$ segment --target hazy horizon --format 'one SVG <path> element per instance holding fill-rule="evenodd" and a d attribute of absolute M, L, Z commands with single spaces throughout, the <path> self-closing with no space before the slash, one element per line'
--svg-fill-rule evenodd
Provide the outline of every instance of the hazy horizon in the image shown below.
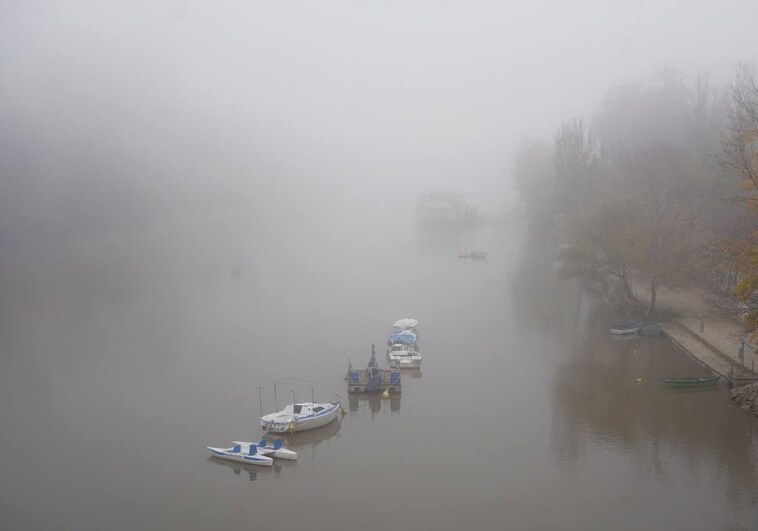
<path fill-rule="evenodd" d="M 683 3 L 670 2 L 584 2 L 579 5 L 551 1 L 509 6 L 491 2 L 306 3 L 80 2 L 63 5 L 52 2 L 6 2 L 0 9 L 0 80 L 5 216 L 10 208 L 33 219 L 61 201 L 62 187 L 82 182 L 79 200 L 91 193 L 95 201 L 112 202 L 111 196 L 129 192 L 148 202 L 162 198 L 158 209 L 203 207 L 206 194 L 244 206 L 251 197 L 269 194 L 303 198 L 304 204 L 331 195 L 404 199 L 430 189 L 454 189 L 485 208 L 500 207 L 516 198 L 509 181 L 513 154 L 524 138 L 551 138 L 562 121 L 580 117 L 589 122 L 609 88 L 628 83 L 648 83 L 665 67 L 679 68 L 686 80 L 707 69 L 716 83 L 728 83 L 739 61 L 755 61 L 758 37 L 752 26 L 758 7 L 749 1 Z"/>

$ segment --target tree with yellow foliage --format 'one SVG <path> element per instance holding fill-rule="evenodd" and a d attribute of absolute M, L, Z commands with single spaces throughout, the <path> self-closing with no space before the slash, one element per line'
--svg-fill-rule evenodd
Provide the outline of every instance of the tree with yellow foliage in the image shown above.
<path fill-rule="evenodd" d="M 750 210 L 755 212 L 758 208 L 758 83 L 755 65 L 744 63 L 739 66 L 735 80 L 731 88 L 731 100 L 729 109 L 727 130 L 722 142 L 723 153 L 722 160 L 723 165 L 737 173 L 742 180 L 743 193 L 738 199 L 747 203 Z M 735 244 L 735 267 L 740 277 L 735 289 L 737 296 L 748 304 L 750 309 L 749 326 L 754 329 L 758 322 L 758 297 L 756 293 L 758 286 L 758 232 L 753 231 L 745 236 Z"/>

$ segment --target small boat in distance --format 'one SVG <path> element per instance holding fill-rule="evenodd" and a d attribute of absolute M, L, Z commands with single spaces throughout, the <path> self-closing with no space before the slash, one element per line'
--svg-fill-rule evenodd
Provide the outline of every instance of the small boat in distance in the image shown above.
<path fill-rule="evenodd" d="M 673 387 L 699 387 L 712 385 L 716 384 L 720 376 L 718 375 L 711 376 L 670 378 L 659 378 L 663 385 Z"/>
<path fill-rule="evenodd" d="M 610 330 L 612 334 L 620 335 L 631 334 L 636 334 L 645 323 L 643 319 L 638 319 L 640 320 L 631 321 L 613 326 Z"/>
<path fill-rule="evenodd" d="M 464 252 L 458 251 L 457 258 L 465 258 L 475 260 L 487 260 L 487 253 L 483 251 L 474 251 Z"/>

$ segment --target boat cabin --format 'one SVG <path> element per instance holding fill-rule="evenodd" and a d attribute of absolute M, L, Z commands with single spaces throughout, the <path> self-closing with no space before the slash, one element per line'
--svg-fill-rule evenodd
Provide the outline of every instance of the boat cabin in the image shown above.
<path fill-rule="evenodd" d="M 413 345 L 408 345 L 400 343 L 392 343 L 389 349 L 389 353 L 395 355 L 408 355 L 417 354 L 418 350 L 417 346 Z"/>
<path fill-rule="evenodd" d="M 309 415 L 316 414 L 326 409 L 320 405 L 316 405 L 308 403 L 297 403 L 286 405 L 283 412 L 284 414 L 301 415 Z"/>

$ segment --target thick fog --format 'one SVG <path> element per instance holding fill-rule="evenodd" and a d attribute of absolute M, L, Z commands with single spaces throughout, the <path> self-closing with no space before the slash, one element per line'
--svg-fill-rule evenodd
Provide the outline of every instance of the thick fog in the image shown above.
<path fill-rule="evenodd" d="M 455 189 L 485 207 L 500 207 L 515 198 L 508 180 L 513 152 L 522 138 L 552 135 L 562 120 L 590 116 L 609 87 L 631 82 L 648 82 L 662 67 L 676 67 L 687 76 L 708 68 L 716 79 L 729 79 L 738 61 L 752 59 L 758 46 L 753 24 L 758 9 L 753 1 L 735 0 L 727 2 L 412 2 L 70 2 L 4 2 L 0 10 L 0 62 L 2 130 L 2 226 L 5 237 L 39 224 L 65 223 L 74 233 L 134 222 L 149 224 L 152 217 L 211 208 L 250 208 L 256 198 L 270 208 L 327 211 L 320 203 L 357 197 L 385 208 L 430 189 Z"/>
<path fill-rule="evenodd" d="M 212 528 L 301 528 L 344 529 L 366 528 L 495 529 L 510 521 L 515 528 L 588 529 L 587 513 L 600 529 L 715 528 L 718 522 L 740 530 L 758 517 L 754 496 L 758 456 L 739 411 L 706 394 L 677 402 L 644 381 L 693 366 L 667 342 L 636 346 L 608 339 L 612 316 L 570 281 L 556 278 L 555 249 L 517 223 L 483 223 L 454 230 L 416 230 L 417 195 L 436 190 L 457 192 L 488 221 L 502 221 L 523 201 L 546 220 L 561 206 L 588 204 L 542 187 L 556 166 L 578 137 L 583 162 L 585 133 L 600 131 L 608 145 L 646 141 L 655 132 L 697 145 L 719 146 L 715 125 L 693 141 L 678 81 L 658 92 L 644 89 L 664 72 L 678 72 L 688 87 L 706 70 L 716 88 L 730 83 L 739 62 L 758 60 L 758 4 L 754 0 L 530 2 L 446 1 L 2 1 L 0 9 L 0 527 L 9 529 Z M 318 401 L 343 393 L 344 420 L 318 435 L 287 442 L 301 453 L 297 463 L 249 475 L 210 459 L 205 446 L 228 444 L 235 437 L 260 440 L 258 388 L 286 376 L 316 380 Z M 345 397 L 347 360 L 364 367 L 374 342 L 381 349 L 394 320 L 419 318 L 425 368 L 403 377 L 402 401 Z M 610 190 L 624 171 L 639 179 L 671 165 L 670 180 L 707 165 L 659 148 L 600 168 Z M 610 201 L 605 208 L 621 226 L 624 203 Z M 618 104 L 598 114 L 607 94 L 616 94 Z M 652 120 L 637 109 L 663 109 Z M 476 452 L 462 452 L 464 441 L 476 443 Z M 732 217 L 708 216 L 728 227 Z M 516 190 L 514 167 L 525 177 Z"/>

